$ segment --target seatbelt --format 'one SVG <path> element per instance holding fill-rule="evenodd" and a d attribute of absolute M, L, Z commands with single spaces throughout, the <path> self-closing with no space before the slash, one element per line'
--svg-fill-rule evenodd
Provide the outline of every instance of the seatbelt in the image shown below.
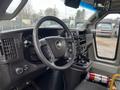
<path fill-rule="evenodd" d="M 112 77 L 111 81 L 110 82 L 110 89 L 108 90 L 120 90 L 120 81 L 119 77 L 120 79 L 120 74 L 114 74 Z"/>

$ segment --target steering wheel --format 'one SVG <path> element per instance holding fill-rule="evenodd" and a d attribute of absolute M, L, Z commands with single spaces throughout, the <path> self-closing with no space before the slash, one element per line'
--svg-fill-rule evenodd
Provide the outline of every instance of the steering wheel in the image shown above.
<path fill-rule="evenodd" d="M 64 22 L 57 18 L 53 16 L 47 16 L 39 20 L 35 27 L 33 31 L 33 42 L 35 50 L 40 60 L 49 67 L 55 69 L 59 70 L 63 70 L 69 68 L 74 62 L 76 55 L 76 50 L 75 46 L 74 39 L 70 31 L 66 25 L 65 26 Z M 57 36 L 50 36 L 40 39 L 38 37 L 38 32 L 39 28 L 43 22 L 45 22 L 46 21 L 54 21 L 61 25 L 63 28 L 64 32 L 68 33 L 67 34 L 67 37 L 63 37 L 59 35 Z M 60 66 L 61 65 L 56 65 L 56 63 L 55 62 L 59 60 L 62 57 L 67 57 L 66 62 L 64 65 Z M 47 54 L 47 56 L 43 53 L 46 52 Z M 46 49 L 44 50 L 44 52 L 42 48 Z"/>

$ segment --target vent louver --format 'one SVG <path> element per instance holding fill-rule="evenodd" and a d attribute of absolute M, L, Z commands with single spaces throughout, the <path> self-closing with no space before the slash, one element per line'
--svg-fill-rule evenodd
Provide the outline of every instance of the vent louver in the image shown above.
<path fill-rule="evenodd" d="M 3 47 L 4 52 L 5 56 L 5 57 L 7 60 L 16 58 L 17 56 L 15 45 L 14 39 L 12 38 L 5 38 L 7 39 L 2 39 Z"/>

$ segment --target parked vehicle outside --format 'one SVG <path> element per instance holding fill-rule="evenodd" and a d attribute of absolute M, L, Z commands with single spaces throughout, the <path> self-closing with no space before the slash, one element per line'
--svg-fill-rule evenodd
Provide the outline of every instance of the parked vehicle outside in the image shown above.
<path fill-rule="evenodd" d="M 115 35 L 113 36 L 117 37 L 119 34 L 119 24 L 118 24 L 114 26 Z"/>
<path fill-rule="evenodd" d="M 112 23 L 105 23 L 101 22 L 97 25 L 96 30 L 96 35 L 99 36 L 105 36 L 110 37 L 114 36 L 114 31 L 113 30 Z"/>

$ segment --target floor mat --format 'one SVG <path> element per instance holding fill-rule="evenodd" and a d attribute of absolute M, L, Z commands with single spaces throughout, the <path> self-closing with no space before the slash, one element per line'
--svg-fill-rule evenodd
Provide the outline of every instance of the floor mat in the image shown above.
<path fill-rule="evenodd" d="M 25 86 L 22 90 L 42 90 L 33 82 L 30 84 Z"/>
<path fill-rule="evenodd" d="M 108 90 L 105 86 L 95 83 L 87 81 L 83 81 L 82 83 L 75 88 L 75 90 Z"/>

